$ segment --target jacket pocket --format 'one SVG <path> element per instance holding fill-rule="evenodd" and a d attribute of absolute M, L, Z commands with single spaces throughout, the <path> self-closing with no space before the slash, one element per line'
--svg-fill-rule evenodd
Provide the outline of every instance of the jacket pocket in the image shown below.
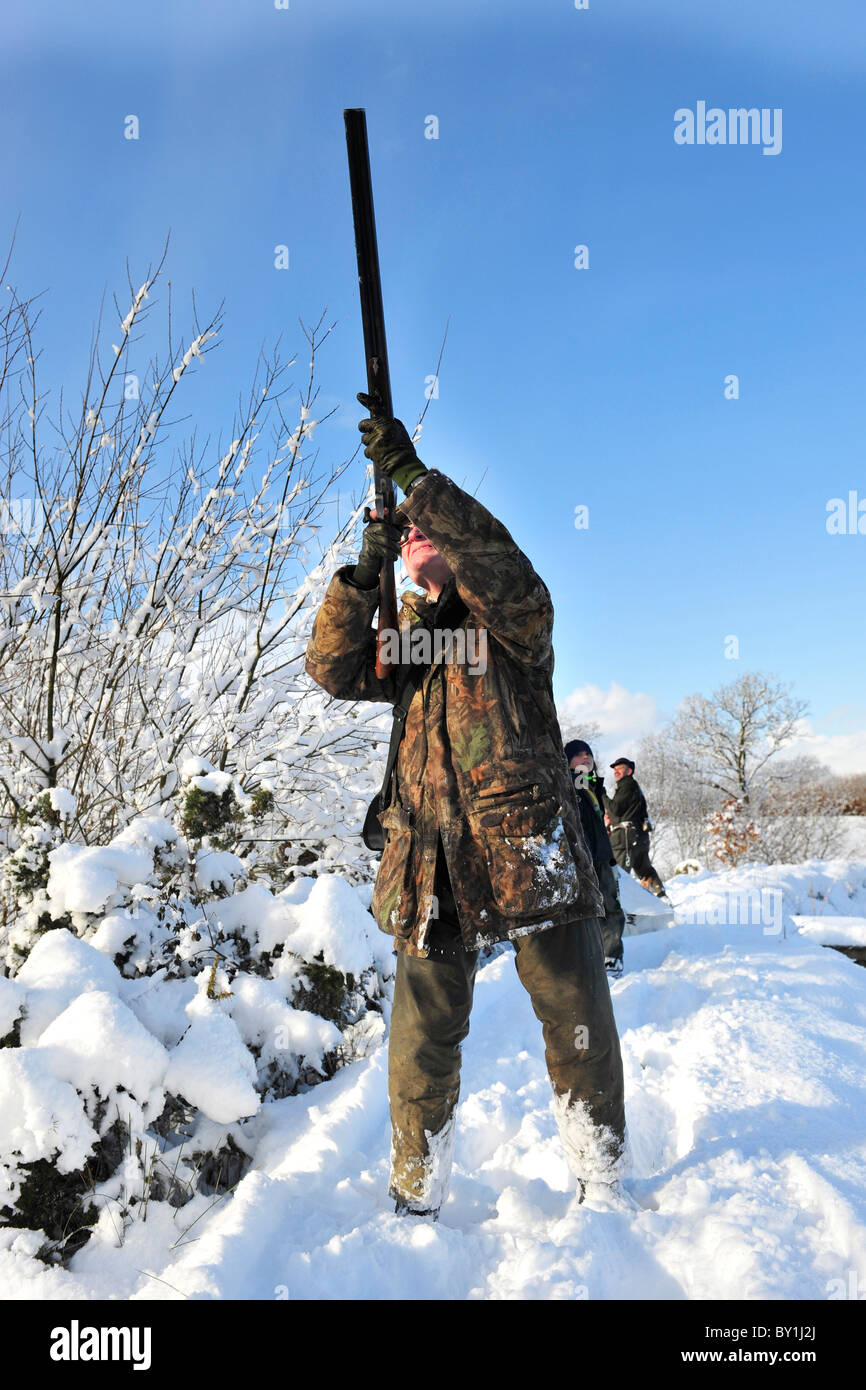
<path fill-rule="evenodd" d="M 414 835 L 411 815 L 397 803 L 392 803 L 379 817 L 385 836 L 385 844 L 371 902 L 372 912 L 379 927 L 389 934 L 404 937 L 411 935 L 416 917 L 416 884 L 414 858 Z"/>
<path fill-rule="evenodd" d="M 553 777 L 548 769 L 538 767 L 531 754 L 482 764 L 469 771 L 466 798 L 470 806 L 500 804 L 529 799 L 536 799 L 544 793 L 553 795 Z"/>
<path fill-rule="evenodd" d="M 478 799 L 470 815 L 473 833 L 483 854 L 489 873 L 492 897 L 499 911 L 508 917 L 534 917 L 576 903 L 581 896 L 581 876 L 568 839 L 560 799 L 554 794 L 535 796 L 516 790 L 498 798 L 496 805 L 490 805 L 486 796 Z"/>

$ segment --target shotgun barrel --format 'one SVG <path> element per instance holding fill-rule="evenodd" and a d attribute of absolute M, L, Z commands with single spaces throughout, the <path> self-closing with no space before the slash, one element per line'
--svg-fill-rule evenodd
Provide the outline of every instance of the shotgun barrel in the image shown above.
<path fill-rule="evenodd" d="M 365 109 L 344 110 L 365 355 L 368 393 L 378 398 L 381 413 L 391 417 L 393 413 L 369 156 Z M 383 659 L 382 643 L 384 631 L 396 628 L 397 618 L 394 564 L 386 561 L 381 570 L 376 667 L 378 678 L 383 679 L 390 669 Z M 377 514 L 393 518 L 395 503 L 394 486 L 388 475 L 374 465 L 374 477 Z"/>

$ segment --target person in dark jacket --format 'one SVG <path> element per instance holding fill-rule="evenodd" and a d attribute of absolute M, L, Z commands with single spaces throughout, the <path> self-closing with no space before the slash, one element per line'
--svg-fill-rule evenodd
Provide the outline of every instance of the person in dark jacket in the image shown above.
<path fill-rule="evenodd" d="M 660 898 L 665 897 L 664 886 L 649 858 L 649 833 L 652 827 L 649 819 L 646 800 L 634 776 L 635 764 L 632 760 L 622 757 L 611 764 L 617 784 L 614 797 L 604 796 L 606 823 L 610 830 L 610 841 L 617 863 L 623 868 L 634 873 L 643 886 Z"/>
<path fill-rule="evenodd" d="M 565 755 L 571 770 L 579 807 L 581 825 L 604 900 L 605 914 L 601 920 L 606 969 L 610 975 L 619 976 L 623 968 L 623 935 L 625 916 L 620 902 L 615 870 L 616 862 L 604 822 L 604 781 L 598 774 L 593 752 L 584 740 L 573 740 L 565 745 Z"/>

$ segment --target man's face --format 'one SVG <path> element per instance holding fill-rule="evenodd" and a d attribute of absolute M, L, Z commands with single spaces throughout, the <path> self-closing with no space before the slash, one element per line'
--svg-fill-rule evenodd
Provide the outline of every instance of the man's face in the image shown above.
<path fill-rule="evenodd" d="M 588 771 L 594 770 L 594 759 L 589 753 L 578 753 L 573 756 L 569 763 L 569 767 L 573 770 L 579 768 L 584 768 Z"/>
<path fill-rule="evenodd" d="M 415 525 L 404 526 L 401 537 L 401 557 L 411 580 L 427 590 L 439 591 L 454 573 L 444 559 L 431 543 Z"/>
<path fill-rule="evenodd" d="M 618 764 L 613 769 L 614 774 L 616 781 L 622 780 L 623 777 L 631 776 L 631 769 L 623 764 Z"/>

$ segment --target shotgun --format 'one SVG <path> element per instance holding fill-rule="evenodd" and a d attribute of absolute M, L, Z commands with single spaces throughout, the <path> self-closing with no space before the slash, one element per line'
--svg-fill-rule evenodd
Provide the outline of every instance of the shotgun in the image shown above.
<path fill-rule="evenodd" d="M 370 169 L 365 109 L 344 109 L 363 332 L 367 372 L 367 391 L 379 399 L 381 413 L 390 417 L 393 413 Z M 384 631 L 397 627 L 396 589 L 393 563 L 385 562 L 381 570 L 376 665 L 377 676 L 383 680 L 389 671 L 382 649 Z M 374 464 L 375 503 L 377 514 L 393 519 L 395 504 L 394 488 L 391 479 Z"/>

